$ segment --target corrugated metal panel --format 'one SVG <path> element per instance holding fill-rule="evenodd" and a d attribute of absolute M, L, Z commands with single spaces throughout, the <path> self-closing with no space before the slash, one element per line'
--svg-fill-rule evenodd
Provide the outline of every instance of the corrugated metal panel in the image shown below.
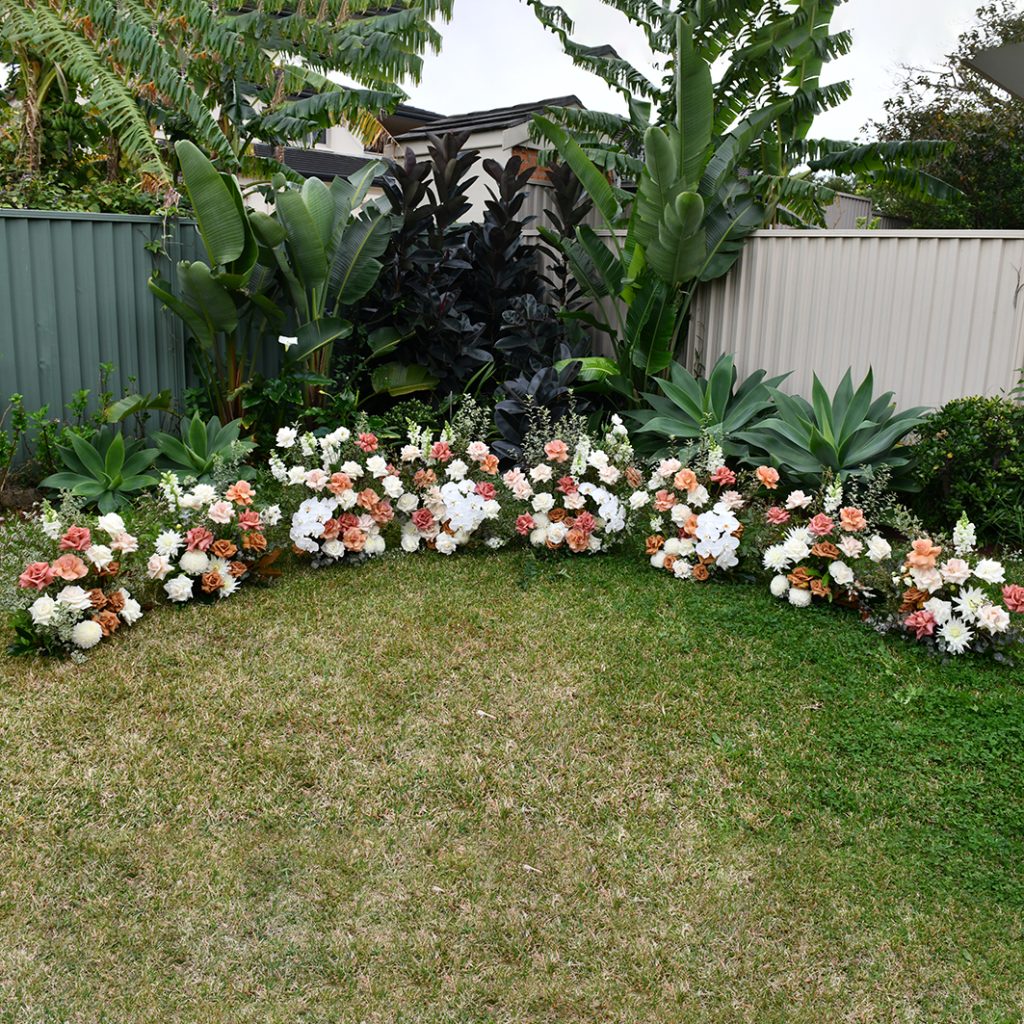
<path fill-rule="evenodd" d="M 993 394 L 1012 387 L 1024 362 L 1024 232 L 864 231 L 762 231 L 749 240 L 738 264 L 725 278 L 706 287 L 695 300 L 691 325 L 691 347 L 702 365 L 710 365 L 722 352 L 736 352 L 741 373 L 763 368 L 774 374 L 794 370 L 785 390 L 808 394 L 814 371 L 832 389 L 849 366 L 860 377 L 872 366 L 878 386 L 895 391 L 898 404 L 936 406 L 954 398 L 974 394 Z"/>
<path fill-rule="evenodd" d="M 196 259 L 202 246 L 192 222 L 167 223 L 166 257 L 150 253 L 144 246 L 162 239 L 166 222 L 154 217 L 11 210 L 0 210 L 0 403 L 13 392 L 23 393 L 28 409 L 49 406 L 51 416 L 61 415 L 63 405 L 77 389 L 97 389 L 100 362 L 112 363 L 117 371 L 110 384 L 118 393 L 123 388 L 147 392 L 169 388 L 179 396 L 187 384 L 182 325 L 177 318 L 163 310 L 146 285 L 154 268 L 172 282 L 174 264 L 181 259 Z"/>

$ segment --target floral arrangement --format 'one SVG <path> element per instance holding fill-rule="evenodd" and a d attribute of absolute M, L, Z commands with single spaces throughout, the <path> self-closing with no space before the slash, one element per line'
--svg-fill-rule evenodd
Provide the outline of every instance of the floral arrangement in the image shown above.
<path fill-rule="evenodd" d="M 763 552 L 762 567 L 774 574 L 769 585 L 774 596 L 787 599 L 796 607 L 808 607 L 816 600 L 865 609 L 867 602 L 878 596 L 880 583 L 884 583 L 885 573 L 881 567 L 892 557 L 892 546 L 882 535 L 872 529 L 863 510 L 855 505 L 843 505 L 843 487 L 837 481 L 825 488 L 820 496 L 811 496 L 800 490 L 791 491 L 783 503 L 772 505 L 765 510 L 764 518 L 772 539 Z"/>
<path fill-rule="evenodd" d="M 404 485 L 398 472 L 381 453 L 379 439 L 371 432 L 353 433 L 343 426 L 321 437 L 286 427 L 277 432 L 275 450 L 268 461 L 274 478 L 300 497 L 291 520 L 290 538 L 296 553 L 310 555 L 314 566 L 319 567 L 344 561 L 358 562 L 383 553 L 387 548 L 386 532 L 396 516 L 395 503 L 405 495 Z"/>
<path fill-rule="evenodd" d="M 405 491 L 397 506 L 402 517 L 401 546 L 408 554 L 425 548 L 448 556 L 468 546 L 483 546 L 490 549 L 500 548 L 507 542 L 508 530 L 499 496 L 499 460 L 486 443 L 478 440 L 463 440 L 455 428 L 449 428 L 438 438 L 414 424 L 400 453 L 400 469 Z"/>
<path fill-rule="evenodd" d="M 534 547 L 578 555 L 608 550 L 627 535 L 633 514 L 646 502 L 642 475 L 633 463 L 633 451 L 623 422 L 616 415 L 601 444 L 596 444 L 583 432 L 568 442 L 560 437 L 544 441 L 528 469 L 517 467 L 505 473 L 501 479 L 516 510 L 514 530 Z M 643 495 L 644 502 L 634 500 L 638 493 Z"/>
<path fill-rule="evenodd" d="M 281 513 L 277 505 L 261 511 L 256 504 L 256 492 L 248 482 L 239 479 L 221 494 L 211 485 L 199 484 L 184 492 L 174 474 L 166 474 L 160 482 L 169 510 L 174 514 L 175 526 L 159 532 L 145 570 L 149 579 L 160 584 L 167 600 L 174 604 L 183 604 L 193 600 L 217 600 L 232 596 L 242 583 L 254 577 L 277 575 L 272 566 L 279 552 L 268 550 L 266 530 L 280 521 Z"/>
<path fill-rule="evenodd" d="M 720 448 L 712 446 L 708 451 L 704 465 L 699 470 L 682 464 L 678 458 L 662 459 L 647 482 L 647 497 L 653 512 L 650 524 L 653 533 L 647 537 L 645 550 L 654 568 L 672 573 L 676 578 L 706 581 L 716 572 L 733 570 L 741 563 L 739 551 L 746 527 L 738 515 L 762 489 L 774 490 L 778 486 L 779 474 L 774 468 L 765 466 L 756 469 L 748 481 L 727 466 Z M 641 508 L 641 495 L 630 499 Z"/>
<path fill-rule="evenodd" d="M 1024 587 L 1007 582 L 1005 566 L 997 560 L 978 556 L 976 552 L 976 530 L 965 514 L 953 529 L 951 557 L 943 557 L 947 552 L 927 536 L 914 539 L 893 581 L 898 589 L 898 622 L 919 642 L 929 643 L 943 653 L 958 656 L 970 651 L 998 654 L 1021 639 L 1021 629 L 1013 623 L 1013 615 L 1024 615 Z"/>
<path fill-rule="evenodd" d="M 16 637 L 10 648 L 12 654 L 76 654 L 92 648 L 124 626 L 134 625 L 143 615 L 142 607 L 122 584 L 125 560 L 139 550 L 139 541 L 128 532 L 121 516 L 115 513 L 102 516 L 90 526 L 75 523 L 65 528 L 52 508 L 44 506 L 42 525 L 43 534 L 55 546 L 52 559 L 28 564 L 18 578 L 18 586 L 32 599 L 30 604 L 16 612 L 12 621 Z"/>

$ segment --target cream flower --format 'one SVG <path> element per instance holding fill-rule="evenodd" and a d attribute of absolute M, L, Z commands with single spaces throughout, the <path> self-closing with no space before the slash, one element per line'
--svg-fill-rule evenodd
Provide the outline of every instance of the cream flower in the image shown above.
<path fill-rule="evenodd" d="M 103 638 L 103 631 L 99 624 L 91 620 L 84 620 L 73 627 L 71 637 L 72 642 L 80 649 L 90 649 L 96 646 Z"/>

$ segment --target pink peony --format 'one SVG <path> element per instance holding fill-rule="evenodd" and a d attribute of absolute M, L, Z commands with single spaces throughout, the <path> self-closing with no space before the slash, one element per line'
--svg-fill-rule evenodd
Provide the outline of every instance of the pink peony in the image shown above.
<path fill-rule="evenodd" d="M 1019 614 L 1024 614 L 1024 587 L 1017 585 L 1009 585 L 1004 587 L 1002 591 L 1005 605 L 1009 611 Z"/>
<path fill-rule="evenodd" d="M 69 550 L 84 551 L 88 549 L 92 543 L 89 529 L 75 526 L 71 526 L 61 539 L 59 544 L 60 550 Z"/>
<path fill-rule="evenodd" d="M 568 448 L 564 441 L 557 439 L 547 443 L 544 448 L 546 457 L 552 462 L 559 463 L 565 463 L 568 459 Z"/>
<path fill-rule="evenodd" d="M 913 613 L 904 622 L 905 627 L 910 631 L 915 633 L 915 637 L 919 641 L 934 634 L 937 625 L 935 617 L 932 612 L 922 610 Z"/>
<path fill-rule="evenodd" d="M 36 562 L 28 565 L 18 579 L 18 585 L 22 588 L 31 588 L 40 591 L 44 590 L 54 580 L 54 572 L 48 562 Z"/>
<path fill-rule="evenodd" d="M 54 577 L 70 582 L 83 578 L 88 574 L 88 569 L 85 563 L 74 554 L 66 553 L 52 563 L 52 570 Z"/>
<path fill-rule="evenodd" d="M 722 486 L 731 486 L 736 483 L 736 474 L 726 466 L 720 466 L 710 477 L 712 483 Z"/>
<path fill-rule="evenodd" d="M 781 477 L 775 468 L 768 466 L 761 466 L 756 469 L 755 474 L 757 478 L 765 488 L 773 490 L 777 488 Z"/>
<path fill-rule="evenodd" d="M 187 532 L 185 537 L 186 547 L 188 551 L 201 551 L 205 552 L 210 546 L 214 539 L 213 533 L 203 527 L 195 527 Z"/>
<path fill-rule="evenodd" d="M 825 537 L 832 533 L 835 523 L 827 514 L 819 513 L 808 523 L 808 528 L 813 535 L 819 537 Z"/>
<path fill-rule="evenodd" d="M 357 446 L 365 453 L 370 454 L 376 452 L 379 445 L 378 438 L 372 433 L 362 433 L 358 435 Z"/>
<path fill-rule="evenodd" d="M 535 527 L 535 522 L 532 516 L 528 514 L 522 514 L 516 519 L 515 528 L 520 535 L 525 536 L 529 534 Z"/>
<path fill-rule="evenodd" d="M 784 509 L 778 506 L 772 506 L 765 512 L 765 519 L 767 523 L 774 525 L 783 525 L 790 520 L 790 514 Z"/>
<path fill-rule="evenodd" d="M 429 451 L 430 457 L 442 463 L 450 461 L 453 457 L 453 453 L 449 443 L 446 441 L 437 441 L 431 447 Z"/>

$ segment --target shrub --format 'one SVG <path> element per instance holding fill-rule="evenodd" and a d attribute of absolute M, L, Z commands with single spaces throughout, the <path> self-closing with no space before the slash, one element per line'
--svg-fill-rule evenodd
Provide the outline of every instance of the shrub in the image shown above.
<path fill-rule="evenodd" d="M 1005 398 L 975 396 L 952 401 L 928 418 L 919 431 L 917 476 L 922 488 L 917 504 L 919 513 L 929 526 L 954 520 L 965 510 L 976 525 L 980 541 L 1024 548 L 1024 406 Z"/>

